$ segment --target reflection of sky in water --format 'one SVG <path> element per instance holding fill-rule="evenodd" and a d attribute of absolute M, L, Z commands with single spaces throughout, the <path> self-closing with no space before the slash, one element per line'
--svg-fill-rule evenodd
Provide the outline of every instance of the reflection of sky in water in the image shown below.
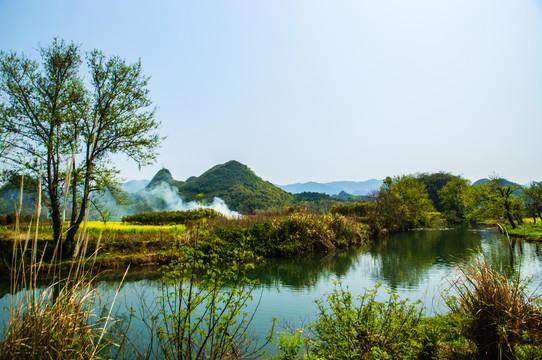
<path fill-rule="evenodd" d="M 314 300 L 323 299 L 333 288 L 333 280 L 341 281 L 353 294 L 358 295 L 379 283 L 383 283 L 377 297 L 380 302 L 388 299 L 387 288 L 394 288 L 402 298 L 409 298 L 413 301 L 422 300 L 425 315 L 431 315 L 446 312 L 440 293 L 449 286 L 446 278 L 453 272 L 455 263 L 472 254 L 474 248 L 481 248 L 491 263 L 509 264 L 511 259 L 507 239 L 493 230 L 473 231 L 452 230 L 446 231 L 411 232 L 382 240 L 377 244 L 336 254 L 312 254 L 286 259 L 270 260 L 258 270 L 264 286 L 253 294 L 255 299 L 249 306 L 250 311 L 260 303 L 252 324 L 256 336 L 262 339 L 270 329 L 272 316 L 277 317 L 280 326 L 300 327 L 316 319 L 316 306 Z M 142 298 L 151 313 L 157 311 L 154 301 L 160 294 L 157 280 L 139 280 L 125 282 L 115 306 L 115 311 L 125 315 L 129 307 L 141 314 Z M 542 274 L 542 245 L 529 244 L 518 241 L 514 253 L 514 265 L 520 266 L 522 276 L 533 276 L 529 289 L 541 292 Z M 100 282 L 97 287 L 100 294 L 102 306 L 112 300 L 117 284 L 109 282 Z M 146 337 L 143 320 L 134 319 L 132 323 L 134 333 Z M 11 296 L 6 294 L 0 298 L 3 318 L 6 319 Z"/>

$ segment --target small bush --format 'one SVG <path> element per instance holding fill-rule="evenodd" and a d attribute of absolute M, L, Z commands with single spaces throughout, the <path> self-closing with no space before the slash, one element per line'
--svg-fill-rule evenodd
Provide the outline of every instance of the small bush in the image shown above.
<path fill-rule="evenodd" d="M 457 295 L 448 297 L 448 303 L 453 312 L 464 317 L 462 330 L 465 337 L 471 340 L 477 346 L 478 357 L 490 359 L 514 359 L 527 356 L 538 359 L 542 354 L 538 346 L 533 347 L 532 344 L 539 344 L 542 339 L 542 313 L 539 301 L 535 298 L 529 296 L 525 291 L 526 283 L 520 279 L 517 273 L 512 270 L 506 271 L 496 269 L 488 264 L 484 256 L 468 264 L 460 265 L 459 270 L 460 276 L 451 284 Z"/>
<path fill-rule="evenodd" d="M 272 359 L 276 360 L 293 360 L 297 358 L 303 344 L 302 333 L 302 329 L 298 329 L 291 332 L 277 332 L 277 346 L 279 354 Z"/>
<path fill-rule="evenodd" d="M 313 336 L 308 339 L 308 358 L 345 359 L 408 359 L 417 358 L 423 349 L 424 338 L 419 326 L 422 312 L 415 306 L 419 303 L 410 304 L 407 300 L 402 300 L 392 291 L 388 291 L 389 299 L 385 302 L 378 302 L 376 298 L 379 284 L 372 289 L 354 299 L 351 293 L 339 286 L 334 289 L 332 293 L 327 296 L 327 302 L 317 300 L 318 312 L 318 320 L 309 326 Z"/>
<path fill-rule="evenodd" d="M 194 222 L 201 219 L 210 219 L 221 216 L 221 214 L 212 209 L 205 209 L 202 208 L 198 209 L 183 211 L 172 211 L 150 212 L 145 212 L 123 217 L 121 221 L 142 225 L 155 225 L 178 224 L 186 224 Z"/>

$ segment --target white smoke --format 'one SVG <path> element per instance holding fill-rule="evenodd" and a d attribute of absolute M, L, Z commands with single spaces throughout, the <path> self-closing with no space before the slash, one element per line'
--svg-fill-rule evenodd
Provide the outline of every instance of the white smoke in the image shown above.
<path fill-rule="evenodd" d="M 227 218 L 232 219 L 243 217 L 240 213 L 229 209 L 226 203 L 222 199 L 215 197 L 211 203 L 202 204 L 195 201 L 185 202 L 176 189 L 169 184 L 164 182 L 163 182 L 150 189 L 146 188 L 137 192 L 137 197 L 145 201 L 148 206 L 154 211 L 181 211 L 192 210 L 200 208 L 206 208 L 213 209 Z"/>

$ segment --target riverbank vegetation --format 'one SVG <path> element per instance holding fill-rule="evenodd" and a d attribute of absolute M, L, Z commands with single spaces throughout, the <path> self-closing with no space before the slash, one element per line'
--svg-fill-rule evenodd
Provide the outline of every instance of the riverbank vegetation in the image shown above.
<path fill-rule="evenodd" d="M 101 246 L 101 251 L 95 259 L 101 268 L 121 268 L 127 265 L 158 265 L 167 263 L 171 259 L 165 250 L 174 242 L 186 244 L 187 232 L 195 222 L 204 219 L 208 222 L 209 235 L 203 240 L 228 250 L 241 247 L 247 248 L 259 256 L 270 257 L 287 256 L 316 251 L 333 251 L 368 242 L 388 234 L 419 228 L 462 226 L 475 226 L 481 222 L 507 223 L 509 234 L 532 240 L 541 240 L 540 200 L 538 196 L 541 183 L 534 183 L 521 194 L 520 189 L 497 178 L 472 186 L 467 180 L 445 173 L 409 175 L 386 178 L 381 188 L 364 201 L 336 203 L 327 211 L 311 211 L 300 206 L 260 211 L 255 215 L 228 218 L 211 209 L 197 209 L 189 211 L 168 211 L 144 213 L 124 217 L 124 223 L 112 222 L 84 222 L 80 233 L 87 233 L 89 252 Z M 11 257 L 11 247 L 15 225 L 15 214 L 9 214 L 1 219 L 5 224 L 0 231 L 0 247 L 4 249 L 0 266 L 8 268 Z M 55 248 L 53 228 L 41 219 L 38 243 L 40 253 L 47 265 Z M 24 237 L 24 225 L 29 221 L 28 216 L 21 218 L 22 231 L 17 236 Z"/>
<path fill-rule="evenodd" d="M 438 211 L 419 180 L 411 176 L 388 178 L 370 202 L 336 205 L 326 214 L 310 213 L 297 206 L 232 220 L 203 211 L 185 224 L 151 225 L 88 222 L 81 230 L 76 258 L 67 263 L 55 260 L 51 228 L 35 220 L 4 228 L 4 242 L 17 257 L 9 266 L 23 273 L 28 268 L 32 279 L 45 272 L 86 275 L 54 281 L 45 293 L 49 296 L 26 299 L 11 306 L 13 317 L 3 330 L 2 349 L 10 357 L 38 358 L 46 352 L 60 349 L 74 358 L 242 358 L 249 354 L 255 357 L 266 357 L 265 350 L 248 338 L 252 313 L 246 310 L 247 301 L 258 286 L 258 280 L 248 276 L 250 270 L 265 258 L 318 251 L 335 251 L 370 241 L 383 234 L 421 227 L 446 225 L 446 216 Z M 318 300 L 318 318 L 303 329 L 286 329 L 275 338 L 279 359 L 342 357 L 347 358 L 378 359 L 392 358 L 435 359 L 537 358 L 541 356 L 542 316 L 539 301 L 525 291 L 524 283 L 513 270 L 496 268 L 484 261 L 475 261 L 459 268 L 458 276 L 450 281 L 450 294 L 445 294 L 450 311 L 439 316 L 427 318 L 418 304 L 400 298 L 391 290 L 385 302 L 376 299 L 377 287 L 356 297 L 340 284 L 323 300 Z M 134 254 L 144 255 L 156 264 L 161 264 L 164 283 L 159 297 L 148 302 L 161 304 L 159 316 L 145 314 L 149 306 L 141 306 L 139 312 L 132 312 L 132 318 L 146 319 L 154 348 L 136 349 L 124 336 L 130 319 L 113 319 L 109 311 L 96 313 L 92 270 L 114 262 L 122 269 L 139 264 Z M 59 310 L 77 322 L 67 324 L 81 332 L 70 332 L 54 324 L 62 319 Z M 27 293 L 38 293 L 35 281 L 18 288 Z M 49 336 L 44 336 L 39 329 L 47 329 Z M 163 213 L 164 218 L 169 219 L 171 214 Z M 71 350 L 62 349 L 65 343 Z"/>
<path fill-rule="evenodd" d="M 187 236 L 183 241 L 173 243 L 168 250 L 174 260 L 162 268 L 163 285 L 157 298 L 141 298 L 146 305 L 131 310 L 131 318 L 114 318 L 110 309 L 115 305 L 96 306 L 100 301 L 90 271 L 85 271 L 85 256 L 78 257 L 70 270 L 44 290 L 37 286 L 37 273 L 47 271 L 38 255 L 34 231 L 29 231 L 28 255 L 32 259 L 30 281 L 14 281 L 13 294 L 23 289 L 21 301 L 14 301 L 10 310 L 11 318 L 4 328 L 0 345 L 3 358 L 89 358 L 138 359 L 161 358 L 202 359 L 242 358 L 309 359 L 334 358 L 357 359 L 530 359 L 542 357 L 542 320 L 541 301 L 526 291 L 526 282 L 512 269 L 489 264 L 482 255 L 459 266 L 455 275 L 449 278 L 450 289 L 442 294 L 448 305 L 448 311 L 436 317 L 426 317 L 420 304 L 399 297 L 389 289 L 386 300 L 379 296 L 380 284 L 356 297 L 339 282 L 325 298 L 317 299 L 317 319 L 302 328 L 286 328 L 278 334 L 270 327 L 268 338 L 256 343 L 249 337 L 251 321 L 257 309 L 248 310 L 247 304 L 258 289 L 258 280 L 249 276 L 250 271 L 264 259 L 245 249 L 224 247 L 219 237 L 213 236 L 207 220 L 200 220 L 186 232 Z M 144 319 L 151 339 L 144 348 L 137 347 L 126 338 L 131 319 Z M 13 261 L 15 271 L 23 272 L 21 257 L 25 255 L 25 240 L 15 243 L 19 258 Z M 269 357 L 262 346 L 273 339 L 278 353 Z M 153 305 L 158 303 L 158 314 L 147 312 Z M 250 235 L 251 226 L 242 229 Z M 14 275 L 11 279 L 25 279 Z M 53 271 L 63 271 L 60 266 Z"/>

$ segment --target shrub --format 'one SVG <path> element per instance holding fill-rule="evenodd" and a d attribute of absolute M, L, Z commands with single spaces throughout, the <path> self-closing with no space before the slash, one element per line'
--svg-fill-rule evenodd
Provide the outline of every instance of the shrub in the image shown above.
<path fill-rule="evenodd" d="M 297 358 L 303 344 L 302 333 L 302 329 L 296 329 L 295 331 L 287 332 L 277 332 L 277 346 L 279 354 L 272 359 L 276 360 L 293 360 Z"/>
<path fill-rule="evenodd" d="M 221 225 L 212 230 L 212 234 L 233 246 L 247 246 L 258 255 L 265 256 L 279 256 L 303 253 L 313 251 L 333 251 L 337 249 L 363 243 L 367 238 L 360 224 L 352 222 L 341 215 L 319 215 L 297 212 L 284 217 L 263 218 L 258 221 L 252 221 L 230 225 Z"/>
<path fill-rule="evenodd" d="M 376 297 L 380 284 L 354 299 L 350 292 L 343 289 L 340 283 L 336 284 L 334 291 L 327 295 L 327 303 L 322 300 L 316 301 L 318 308 L 318 317 L 315 323 L 310 324 L 309 328 L 313 335 L 308 340 L 308 358 L 361 359 L 371 359 L 375 358 L 394 359 L 416 358 L 422 352 L 424 340 L 419 327 L 420 320 L 423 315 L 417 307 L 418 303 L 411 304 L 406 300 L 402 300 L 392 291 L 388 291 L 389 299 L 385 302 L 377 302 Z"/>
<path fill-rule="evenodd" d="M 368 212 L 368 208 L 371 206 L 370 203 L 357 203 L 353 204 L 349 204 L 333 205 L 330 210 L 330 214 L 339 214 L 345 216 L 352 216 L 363 217 L 367 216 Z"/>
<path fill-rule="evenodd" d="M 504 271 L 489 265 L 483 256 L 476 259 L 471 263 L 459 266 L 459 276 L 452 284 L 452 289 L 458 294 L 447 298 L 448 304 L 453 312 L 464 317 L 462 330 L 465 337 L 471 340 L 477 346 L 478 357 L 490 359 L 511 359 L 542 356 L 541 349 L 531 344 L 539 344 L 542 339 L 542 312 L 538 300 L 528 295 L 525 290 L 526 282 L 520 279 L 518 273 L 512 270 Z"/>
<path fill-rule="evenodd" d="M 159 303 L 159 316 L 162 325 L 158 327 L 156 333 L 160 347 L 159 357 L 169 359 L 233 359 L 260 355 L 263 347 L 253 343 L 249 337 L 248 330 L 254 314 L 246 311 L 247 304 L 252 298 L 252 293 L 258 286 L 257 281 L 249 280 L 245 275 L 248 270 L 252 270 L 257 259 L 251 252 L 243 250 L 228 251 L 226 256 L 221 256 L 210 247 L 201 252 L 201 246 L 207 247 L 209 242 L 199 242 L 207 233 L 206 229 L 199 224 L 190 234 L 190 246 L 172 250 L 177 260 L 162 268 L 164 283 L 160 290 Z"/>
<path fill-rule="evenodd" d="M 123 222 L 133 223 L 143 225 L 155 225 L 178 224 L 186 224 L 194 222 L 201 219 L 210 219 L 221 216 L 221 214 L 212 209 L 202 208 L 184 211 L 172 211 L 150 212 L 144 212 L 128 216 L 122 218 Z"/>

